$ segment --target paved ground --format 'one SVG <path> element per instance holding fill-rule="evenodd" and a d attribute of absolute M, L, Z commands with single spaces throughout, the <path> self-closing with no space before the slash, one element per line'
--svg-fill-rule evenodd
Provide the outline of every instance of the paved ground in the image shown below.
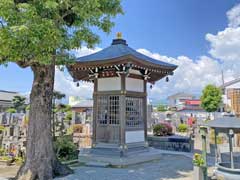
<path fill-rule="evenodd" d="M 88 167 L 82 166 L 75 168 L 75 173 L 66 177 L 58 178 L 55 180 L 80 180 L 78 179 L 85 180 L 193 180 L 193 176 L 192 153 L 186 153 L 172 152 L 162 151 L 163 154 L 161 155 L 159 160 L 132 166 L 125 168 L 119 169 L 121 168 L 108 168 Z M 0 180 L 4 180 L 7 178 L 14 177 L 19 167 L 13 166 L 7 167 L 0 164 Z M 196 138 L 195 143 L 195 151 L 201 151 L 201 140 L 198 138 Z M 208 162 L 211 167 L 214 163 L 214 157 L 208 157 Z M 209 168 L 211 175 L 212 171 L 212 168 Z M 171 155 L 167 153 L 172 153 Z"/>
<path fill-rule="evenodd" d="M 155 161 L 141 164 L 132 166 L 125 168 L 120 169 L 118 168 L 108 168 L 86 167 L 82 166 L 75 169 L 75 173 L 66 177 L 61 178 L 57 178 L 57 180 L 79 180 L 77 179 L 86 180 L 193 180 L 192 159 L 184 156 L 176 155 L 162 155 L 160 160 Z"/>
<path fill-rule="evenodd" d="M 19 168 L 19 166 L 8 166 L 0 164 L 0 180 L 1 180 L 14 177 L 15 176 L 17 171 Z"/>

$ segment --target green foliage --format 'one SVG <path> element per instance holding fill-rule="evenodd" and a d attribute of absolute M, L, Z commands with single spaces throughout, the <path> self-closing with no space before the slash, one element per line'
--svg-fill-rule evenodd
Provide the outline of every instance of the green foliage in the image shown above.
<path fill-rule="evenodd" d="M 85 43 L 88 47 L 92 47 L 99 42 L 99 36 L 92 31 L 93 27 L 94 27 L 108 33 L 114 24 L 111 19 L 121 12 L 122 14 L 122 9 L 120 4 L 120 0 L 61 0 L 63 1 L 55 0 L 0 0 L 0 65 L 9 62 L 16 62 L 22 67 L 43 64 L 41 65 L 52 64 L 54 58 L 55 64 L 65 64 L 70 62 L 73 58 L 69 52 L 70 49 L 80 48 Z"/>
<path fill-rule="evenodd" d="M 58 91 L 53 91 L 53 98 L 54 100 L 57 99 L 59 100 L 66 97 L 66 95 Z"/>
<path fill-rule="evenodd" d="M 0 156 L 6 156 L 7 153 L 6 149 L 2 148 L 0 148 Z"/>
<path fill-rule="evenodd" d="M 18 165 L 22 165 L 24 163 L 24 159 L 21 157 L 15 157 L 14 162 Z"/>
<path fill-rule="evenodd" d="M 187 132 L 188 128 L 187 124 L 179 124 L 178 129 L 177 127 L 178 132 Z"/>
<path fill-rule="evenodd" d="M 5 129 L 5 127 L 1 125 L 0 126 L 0 133 L 4 131 Z"/>
<path fill-rule="evenodd" d="M 26 111 L 29 111 L 30 109 L 30 105 L 27 105 L 25 108 Z"/>
<path fill-rule="evenodd" d="M 18 111 L 14 108 L 10 108 L 5 111 L 8 113 L 16 113 Z"/>
<path fill-rule="evenodd" d="M 72 126 L 68 128 L 66 134 L 67 135 L 72 135 L 73 133 L 73 127 Z"/>
<path fill-rule="evenodd" d="M 162 123 L 155 125 L 153 128 L 153 132 L 155 136 L 164 136 L 171 135 L 172 133 L 172 129 L 171 125 L 170 125 L 166 123 Z"/>
<path fill-rule="evenodd" d="M 202 108 L 203 108 L 208 112 L 213 112 L 217 111 L 217 110 L 219 107 L 222 100 L 222 94 L 220 89 L 213 85 L 207 85 L 204 89 L 202 93 L 201 100 L 201 104 Z"/>
<path fill-rule="evenodd" d="M 25 102 L 26 98 L 22 96 L 14 96 L 13 100 L 12 98 L 13 107 L 18 111 L 25 110 L 26 107 Z"/>
<path fill-rule="evenodd" d="M 60 104 L 56 107 L 55 108 L 55 112 L 67 112 L 71 111 L 71 106 L 69 105 L 64 104 Z"/>
<path fill-rule="evenodd" d="M 1 156 L 0 159 L 1 160 L 6 161 L 10 161 L 12 158 L 8 156 L 4 155 L 5 156 Z"/>
<path fill-rule="evenodd" d="M 195 153 L 193 159 L 193 163 L 195 166 L 199 166 L 200 167 L 204 165 L 204 163 L 205 163 L 203 158 L 201 154 Z"/>
<path fill-rule="evenodd" d="M 159 104 L 157 107 L 157 111 L 163 112 L 167 111 L 167 106 L 162 104 Z"/>
<path fill-rule="evenodd" d="M 65 120 L 70 121 L 72 120 L 72 111 L 67 111 L 66 113 Z"/>
<path fill-rule="evenodd" d="M 55 150 L 58 158 L 62 160 L 63 161 L 77 159 L 78 157 L 77 146 L 74 144 L 71 136 L 61 136 L 63 137 L 58 137 L 54 145 L 55 146 Z"/>

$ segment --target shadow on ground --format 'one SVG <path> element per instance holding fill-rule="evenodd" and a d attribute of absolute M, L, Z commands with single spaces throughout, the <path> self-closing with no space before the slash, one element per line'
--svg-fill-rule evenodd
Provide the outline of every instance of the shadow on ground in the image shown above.
<path fill-rule="evenodd" d="M 146 163 L 136 165 L 125 168 L 119 169 L 121 168 L 108 168 L 86 167 L 82 166 L 75 169 L 75 173 L 69 176 L 61 178 L 58 178 L 58 180 L 75 180 L 79 179 L 84 180 L 193 180 L 192 171 L 193 168 L 192 163 L 192 159 L 184 156 L 178 155 L 161 155 L 160 160 L 158 160 Z"/>

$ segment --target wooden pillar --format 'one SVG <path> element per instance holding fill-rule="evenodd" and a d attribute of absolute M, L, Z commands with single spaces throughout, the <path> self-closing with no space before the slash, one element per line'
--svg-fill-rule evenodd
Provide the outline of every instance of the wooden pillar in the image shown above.
<path fill-rule="evenodd" d="M 123 154 L 124 152 L 126 140 L 125 142 L 125 135 L 126 119 L 126 75 L 127 74 L 123 73 L 121 75 L 121 87 L 120 104 L 120 108 L 119 106 L 120 110 L 120 145 L 123 150 Z"/>
<path fill-rule="evenodd" d="M 144 94 L 145 94 L 143 98 L 143 115 L 144 129 L 144 139 L 146 143 L 147 141 L 147 80 L 144 80 Z"/>
<path fill-rule="evenodd" d="M 96 76 L 94 79 L 94 85 L 93 100 L 93 125 L 92 140 L 92 147 L 95 147 L 96 145 L 96 136 L 97 120 L 97 95 L 98 83 L 98 79 Z"/>

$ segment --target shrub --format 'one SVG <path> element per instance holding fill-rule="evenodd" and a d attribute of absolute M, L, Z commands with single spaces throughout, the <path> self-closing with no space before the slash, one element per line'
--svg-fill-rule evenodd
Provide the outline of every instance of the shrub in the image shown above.
<path fill-rule="evenodd" d="M 73 124 L 73 133 L 82 133 L 83 131 L 83 125 L 79 124 L 75 124 L 74 126 Z"/>
<path fill-rule="evenodd" d="M 76 159 L 78 158 L 78 154 L 77 147 L 73 142 L 73 140 L 71 136 L 64 136 L 62 137 L 58 137 L 54 144 L 56 153 L 58 158 L 63 161 Z"/>
<path fill-rule="evenodd" d="M 7 153 L 5 149 L 4 148 L 0 148 L 0 156 L 5 156 Z"/>
<path fill-rule="evenodd" d="M 193 163 L 195 166 L 199 166 L 199 167 L 204 165 L 204 160 L 201 154 L 195 153 L 193 159 Z"/>
<path fill-rule="evenodd" d="M 10 108 L 5 111 L 8 113 L 16 113 L 17 112 L 15 108 Z"/>
<path fill-rule="evenodd" d="M 188 128 L 189 127 L 185 124 L 179 124 L 178 128 L 177 128 L 179 132 L 187 132 Z"/>
<path fill-rule="evenodd" d="M 21 157 L 15 157 L 15 159 L 14 159 L 16 164 L 18 165 L 22 165 L 24 163 L 24 159 Z"/>
<path fill-rule="evenodd" d="M 153 132 L 155 136 L 164 136 L 171 135 L 172 133 L 172 128 L 170 124 L 165 123 L 161 123 L 156 125 L 153 127 Z"/>
<path fill-rule="evenodd" d="M 0 160 L 7 161 L 12 159 L 8 156 L 4 155 L 5 156 L 1 156 L 0 159 Z"/>

